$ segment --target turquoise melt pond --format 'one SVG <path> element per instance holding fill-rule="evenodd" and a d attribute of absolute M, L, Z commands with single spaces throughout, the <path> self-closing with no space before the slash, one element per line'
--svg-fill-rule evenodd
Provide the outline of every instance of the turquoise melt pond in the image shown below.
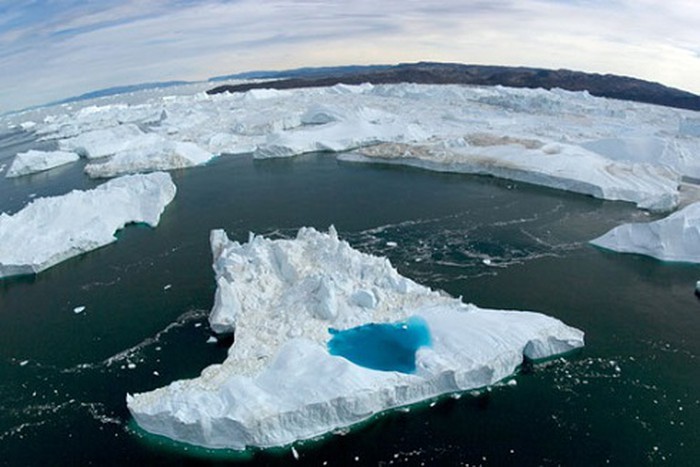
<path fill-rule="evenodd" d="M 383 371 L 396 371 L 406 373 L 414 373 L 416 368 L 416 351 L 421 347 L 431 345 L 430 329 L 424 319 L 414 316 L 403 322 L 393 323 L 372 323 L 345 330 L 328 329 L 332 336 L 328 344 L 329 354 L 343 357 L 356 364 L 371 369 Z"/>

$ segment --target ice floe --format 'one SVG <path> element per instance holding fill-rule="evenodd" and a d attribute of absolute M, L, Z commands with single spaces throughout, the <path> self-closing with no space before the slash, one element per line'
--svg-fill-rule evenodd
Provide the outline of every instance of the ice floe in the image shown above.
<path fill-rule="evenodd" d="M 542 359 L 583 346 L 583 333 L 551 317 L 531 312 L 484 310 L 418 284 L 400 275 L 386 259 L 361 253 L 339 239 L 333 229 L 327 234 L 303 227 L 294 240 L 272 240 L 252 235 L 246 244 L 230 241 L 223 231 L 212 231 L 211 238 L 217 289 L 209 324 L 218 332 L 235 331 L 235 340 L 224 363 L 207 367 L 198 378 L 173 382 L 168 386 L 150 392 L 126 396 L 128 407 L 138 424 L 145 430 L 184 442 L 214 448 L 243 449 L 250 446 L 267 447 L 284 445 L 348 427 L 381 412 L 442 395 L 491 385 L 511 375 L 525 358 Z M 398 323 L 408 320 L 424 322 L 430 341 L 415 351 L 415 372 L 373 370 L 329 353 L 330 328 L 346 330 L 370 323 Z"/>
<path fill-rule="evenodd" d="M 79 156 L 75 152 L 57 151 L 45 151 L 31 150 L 26 152 L 18 153 L 15 157 L 11 165 L 6 174 L 8 178 L 21 176 L 47 170 L 79 160 Z"/>
<path fill-rule="evenodd" d="M 64 195 L 35 199 L 18 212 L 12 215 L 5 213 L 0 214 L 0 277 L 37 273 L 67 259 L 116 241 L 115 232 L 130 223 L 145 223 L 151 226 L 156 226 L 164 209 L 175 196 L 176 188 L 169 174 L 158 172 L 146 175 L 130 175 L 111 180 L 91 190 L 83 191 L 75 190 Z"/>
<path fill-rule="evenodd" d="M 665 218 L 656 221 L 645 223 L 631 223 L 621 225 L 590 242 L 596 246 L 617 252 L 642 254 L 666 261 L 700 263 L 700 203 L 694 203 Z"/>

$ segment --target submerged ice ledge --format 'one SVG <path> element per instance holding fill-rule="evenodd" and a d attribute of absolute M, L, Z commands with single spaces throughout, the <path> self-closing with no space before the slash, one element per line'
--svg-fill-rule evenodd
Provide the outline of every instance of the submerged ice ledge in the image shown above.
<path fill-rule="evenodd" d="M 132 175 L 114 179 L 91 190 L 83 191 L 75 190 L 65 195 L 35 199 L 14 215 L 0 214 L 0 277 L 37 273 L 67 259 L 116 241 L 115 233 L 129 223 L 145 223 L 151 226 L 156 226 L 164 209 L 175 196 L 176 188 L 169 174 L 159 172 L 146 175 Z"/>
<path fill-rule="evenodd" d="M 224 363 L 207 367 L 198 378 L 179 381 L 150 392 L 127 396 L 127 405 L 137 423 L 148 431 L 204 447 L 239 449 L 278 446 L 322 435 L 367 419 L 389 409 L 419 402 L 439 395 L 491 385 L 514 373 L 525 357 L 539 360 L 583 346 L 583 333 L 556 320 L 538 313 L 480 309 L 418 284 L 398 274 L 386 259 L 360 253 L 338 238 L 333 228 L 328 235 L 304 227 L 293 240 L 271 240 L 254 236 L 245 244 L 230 241 L 223 231 L 212 231 L 211 238 L 217 289 L 209 324 L 218 332 L 235 331 L 235 340 Z M 345 330 L 372 323 L 391 323 L 411 319 L 423 322 L 430 337 L 430 345 L 417 348 L 414 372 L 380 371 L 361 366 L 328 352 L 329 328 Z"/>

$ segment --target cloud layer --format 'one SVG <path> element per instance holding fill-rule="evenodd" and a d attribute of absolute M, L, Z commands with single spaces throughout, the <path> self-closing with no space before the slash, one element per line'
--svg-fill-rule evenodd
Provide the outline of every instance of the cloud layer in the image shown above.
<path fill-rule="evenodd" d="M 490 0 L 445 0 L 438 3 L 413 0 L 356 0 L 349 2 L 326 0 L 105 0 L 96 3 L 73 0 L 41 0 L 14 2 L 0 0 L 0 113 L 106 87 L 143 82 L 177 79 L 199 79 L 241 71 L 323 65 L 362 64 L 425 60 L 566 68 L 631 75 L 700 93 L 700 27 L 700 4 L 692 0 Z"/>

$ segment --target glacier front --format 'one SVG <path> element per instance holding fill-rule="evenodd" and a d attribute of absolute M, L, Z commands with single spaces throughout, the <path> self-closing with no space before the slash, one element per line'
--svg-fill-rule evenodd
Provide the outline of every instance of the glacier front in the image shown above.
<path fill-rule="evenodd" d="M 280 446 L 326 434 L 362 421 L 388 410 L 450 393 L 489 386 L 513 374 L 525 358 L 542 360 L 583 346 L 583 333 L 553 318 L 533 312 L 485 310 L 420 285 L 400 275 L 386 259 L 361 253 L 339 239 L 333 227 L 327 235 L 310 228 L 302 228 L 295 239 L 272 240 L 252 235 L 246 244 L 230 241 L 221 229 L 210 233 L 217 287 L 209 325 L 217 332 L 235 332 L 235 340 L 224 363 L 207 367 L 198 378 L 177 381 L 150 392 L 127 396 L 127 405 L 137 423 L 145 430 L 183 442 L 208 447 L 240 450 L 250 447 Z M 383 371 L 356 364 L 329 351 L 330 327 L 335 333 L 371 323 L 395 323 L 400 327 L 420 322 L 430 337 L 422 340 L 409 371 Z"/>
<path fill-rule="evenodd" d="M 700 203 L 693 203 L 663 219 L 646 223 L 631 223 L 620 225 L 603 235 L 591 241 L 592 244 L 602 248 L 618 252 L 642 254 L 666 261 L 700 263 Z"/>
<path fill-rule="evenodd" d="M 111 180 L 91 190 L 83 191 L 75 190 L 64 195 L 35 199 L 18 212 L 12 215 L 5 213 L 0 214 L 0 277 L 37 273 L 67 259 L 116 241 L 115 232 L 130 223 L 145 223 L 151 226 L 156 226 L 164 209 L 174 199 L 176 188 L 169 174 L 157 172 L 146 175 L 131 175 Z"/>

